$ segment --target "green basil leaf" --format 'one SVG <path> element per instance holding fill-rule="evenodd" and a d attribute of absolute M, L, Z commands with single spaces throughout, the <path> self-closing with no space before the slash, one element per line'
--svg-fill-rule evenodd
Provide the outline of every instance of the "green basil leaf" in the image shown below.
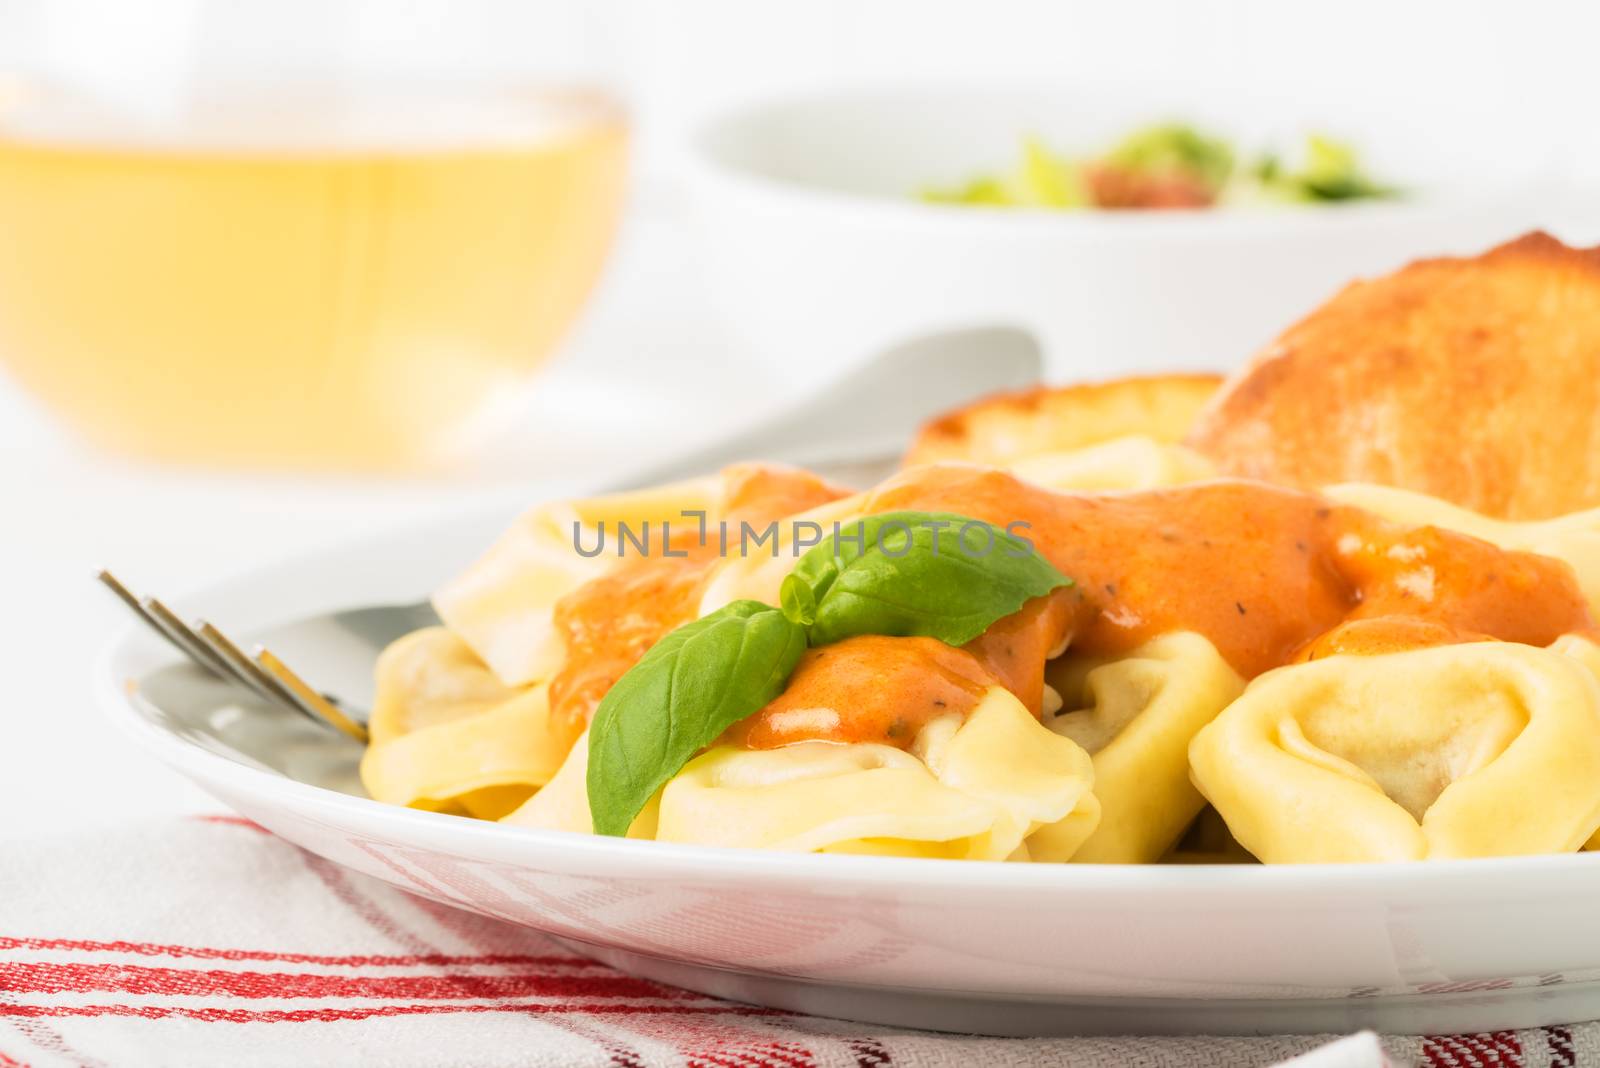
<path fill-rule="evenodd" d="M 971 517 L 950 513 L 899 511 L 870 516 L 829 536 L 802 557 L 785 584 L 784 605 L 810 606 L 810 645 L 824 645 L 857 635 L 928 636 L 959 646 L 981 635 L 992 623 L 1019 610 L 1027 601 L 1073 582 L 1040 554 L 1027 539 Z M 809 599 L 790 587 L 796 583 L 809 588 Z"/>
<path fill-rule="evenodd" d="M 610 688 L 598 707 L 590 727 L 586 787 L 596 834 L 622 836 L 650 798 L 700 750 L 711 743 L 731 725 L 753 714 L 778 695 L 806 647 L 806 629 L 779 610 L 753 600 L 741 600 L 678 628 L 661 639 Z"/>
<path fill-rule="evenodd" d="M 814 624 L 816 616 L 816 602 L 811 586 L 791 572 L 784 580 L 780 588 L 780 604 L 782 612 L 792 621 L 804 627 L 809 627 Z"/>

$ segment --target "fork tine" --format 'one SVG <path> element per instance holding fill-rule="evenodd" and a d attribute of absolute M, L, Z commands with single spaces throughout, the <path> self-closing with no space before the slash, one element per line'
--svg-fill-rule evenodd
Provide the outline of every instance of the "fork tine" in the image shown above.
<path fill-rule="evenodd" d="M 257 645 L 253 660 L 214 625 L 198 618 L 191 626 L 156 597 L 138 597 L 108 570 L 98 569 L 94 576 L 143 622 L 200 667 L 222 679 L 236 682 L 271 704 L 290 709 L 325 727 L 331 727 L 365 744 L 369 738 L 365 726 L 350 717 L 331 700 L 316 691 L 270 651 Z"/>
<path fill-rule="evenodd" d="M 306 714 L 299 704 L 275 679 L 261 671 L 234 642 L 208 621 L 196 620 L 193 633 L 211 649 L 227 666 L 232 677 L 269 702 L 302 714 Z"/>
<path fill-rule="evenodd" d="M 146 596 L 139 599 L 140 607 L 156 624 L 159 629 L 195 660 L 218 676 L 226 679 L 232 676 L 233 672 L 227 663 L 216 655 L 178 615 L 157 598 Z"/>
<path fill-rule="evenodd" d="M 353 720 L 332 702 L 318 693 L 276 656 L 263 646 L 257 645 L 254 650 L 254 662 L 262 671 L 271 676 L 292 696 L 302 711 L 319 719 L 364 744 L 368 741 L 368 731 L 363 725 Z"/>
<path fill-rule="evenodd" d="M 184 633 L 186 628 L 169 612 L 173 625 L 166 622 L 136 596 L 106 568 L 95 571 L 95 578 L 110 591 L 149 628 L 198 665 L 215 674 L 227 677 L 229 673 L 221 668 L 208 649 Z M 156 606 L 165 609 L 157 601 Z"/>
<path fill-rule="evenodd" d="M 154 629 L 165 636 L 165 632 L 146 612 L 137 599 L 127 587 L 107 569 L 97 569 L 94 577 L 114 594 L 132 611 Z"/>

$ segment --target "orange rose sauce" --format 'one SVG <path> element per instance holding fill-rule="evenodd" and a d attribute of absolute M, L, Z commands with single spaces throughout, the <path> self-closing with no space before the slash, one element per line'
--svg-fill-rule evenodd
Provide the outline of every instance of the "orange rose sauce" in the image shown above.
<path fill-rule="evenodd" d="M 873 495 L 865 511 L 926 510 L 968 515 L 1021 533 L 1076 585 L 1035 600 L 959 650 L 927 638 L 858 637 L 806 652 L 782 695 L 730 732 L 729 741 L 763 749 L 810 739 L 908 746 L 930 718 L 971 709 L 989 685 L 1005 685 L 1036 715 L 1042 714 L 1044 663 L 1067 647 L 1097 656 L 1122 654 L 1161 634 L 1182 630 L 1200 632 L 1246 678 L 1295 661 L 1340 653 L 1370 654 L 1448 643 L 1497 639 L 1544 646 L 1566 632 L 1595 633 L 1595 624 L 1568 564 L 1432 527 L 1408 528 L 1301 491 L 1242 481 L 1216 481 L 1150 491 L 1093 495 L 1054 492 L 992 469 L 947 465 L 916 469 L 893 480 Z M 657 637 L 691 616 L 710 561 L 698 556 L 688 561 L 645 561 L 582 588 L 556 611 L 569 636 L 567 676 L 582 677 L 598 645 L 611 658 L 595 677 L 608 686 Z M 594 685 L 581 703 L 588 715 L 605 689 Z"/>
<path fill-rule="evenodd" d="M 696 618 L 704 584 L 721 553 L 719 536 L 708 532 L 703 545 L 697 525 L 686 522 L 673 536 L 673 556 L 655 555 L 628 555 L 604 575 L 585 584 L 556 603 L 553 622 L 565 639 L 566 659 L 561 671 L 552 679 L 549 692 L 552 720 L 570 726 L 575 736 L 589 720 L 606 692 L 654 643 L 677 626 Z M 746 463 L 724 469 L 724 516 L 733 534 L 746 521 L 759 531 L 770 522 L 840 498 L 848 492 L 804 470 Z"/>

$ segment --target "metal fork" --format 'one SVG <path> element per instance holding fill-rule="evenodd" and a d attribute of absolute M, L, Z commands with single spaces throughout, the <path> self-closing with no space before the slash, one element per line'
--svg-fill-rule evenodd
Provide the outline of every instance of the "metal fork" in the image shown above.
<path fill-rule="evenodd" d="M 272 705 L 292 710 L 326 727 L 334 728 L 365 744 L 368 739 L 364 713 L 344 709 L 336 697 L 318 692 L 262 644 L 256 644 L 248 656 L 241 647 L 210 622 L 199 618 L 189 624 L 156 597 L 138 597 L 108 570 L 97 570 L 94 577 L 112 591 L 135 615 L 201 668 L 224 680 L 236 683 Z"/>
<path fill-rule="evenodd" d="M 815 395 L 756 428 L 610 487 L 606 492 L 620 492 L 695 476 L 747 457 L 802 463 L 842 482 L 870 483 L 884 476 L 922 419 L 988 391 L 1032 385 L 1039 379 L 1042 355 L 1029 334 L 1007 327 L 986 327 L 946 332 L 915 339 L 886 350 Z M 364 692 L 358 671 L 370 679 L 373 658 L 395 637 L 438 621 L 427 602 L 358 608 L 305 619 L 275 632 L 301 657 L 314 661 L 318 652 L 342 652 L 367 662 L 350 666 L 324 655 L 317 674 L 340 675 L 339 696 L 318 690 L 261 643 L 247 652 L 210 622 L 198 619 L 189 624 L 158 598 L 137 596 L 106 569 L 95 575 L 141 620 L 201 668 L 260 697 L 270 705 L 292 711 L 365 743 L 367 712 L 350 695 Z"/>

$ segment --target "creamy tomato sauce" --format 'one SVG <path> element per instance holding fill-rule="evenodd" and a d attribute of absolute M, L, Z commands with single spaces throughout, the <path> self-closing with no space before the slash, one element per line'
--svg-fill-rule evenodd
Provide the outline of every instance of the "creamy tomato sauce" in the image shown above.
<path fill-rule="evenodd" d="M 994 624 L 985 634 L 960 649 L 930 638 L 862 636 L 806 652 L 782 695 L 728 733 L 729 743 L 761 749 L 812 739 L 908 745 L 927 722 L 944 714 L 968 712 L 991 685 L 1003 685 L 1012 692 L 1037 716 L 1042 714 L 1045 661 L 1065 651 L 1082 597 L 1077 590 L 1063 590 L 1030 601 L 1022 610 Z"/>
<path fill-rule="evenodd" d="M 702 546 L 698 530 L 691 527 L 674 534 L 672 550 L 686 556 L 639 555 L 626 557 L 605 575 L 582 586 L 556 603 L 553 621 L 565 640 L 566 661 L 549 688 L 553 720 L 582 729 L 609 688 L 663 635 L 695 617 L 706 578 L 719 557 L 719 538 L 710 533 Z M 725 491 L 724 516 L 735 531 L 743 521 L 759 529 L 771 521 L 844 497 L 846 491 L 800 469 L 749 464 L 730 467 L 722 473 Z"/>
<path fill-rule="evenodd" d="M 870 500 L 869 512 L 903 509 L 955 512 L 1004 526 L 1021 521 L 1037 549 L 1077 585 L 1033 601 L 961 650 L 922 638 L 861 637 L 807 652 L 784 694 L 730 733 L 730 739 L 758 749 L 809 739 L 909 745 L 922 723 L 937 715 L 970 708 L 988 685 L 1006 685 L 1038 716 L 1042 710 L 1044 662 L 1068 646 L 1092 655 L 1119 655 L 1165 632 L 1200 632 L 1246 678 L 1287 663 L 1338 653 L 1373 653 L 1455 642 L 1496 639 L 1543 645 L 1568 632 L 1592 633 L 1596 627 L 1568 565 L 1554 559 L 1500 549 L 1477 539 L 1430 527 L 1407 528 L 1300 491 L 1241 481 L 1218 481 L 1143 492 L 1093 495 L 1053 492 L 990 469 L 950 465 L 916 469 L 884 487 Z M 557 609 L 569 638 L 569 662 L 573 714 L 589 715 L 605 689 L 661 634 L 691 617 L 711 561 L 702 555 L 687 561 L 641 561 L 577 592 Z"/>
<path fill-rule="evenodd" d="M 1056 493 L 989 469 L 944 466 L 916 470 L 873 497 L 872 509 L 950 510 L 1002 525 L 1019 520 L 1031 524 L 1026 534 L 1049 560 L 1078 583 L 1083 595 L 1071 647 L 1092 654 L 1120 654 L 1162 633 L 1186 629 L 1204 634 L 1239 672 L 1249 678 L 1289 662 L 1315 639 L 1348 620 L 1399 617 L 1435 623 L 1463 639 L 1484 636 L 1539 645 L 1595 625 L 1568 564 L 1551 558 L 1503 550 L 1475 538 L 1431 527 L 1407 528 L 1305 492 L 1245 481 L 1208 482 L 1145 492 L 1095 495 Z"/>
<path fill-rule="evenodd" d="M 758 749 L 772 748 L 799 740 L 825 738 L 841 741 L 885 741 L 906 747 L 928 720 L 944 714 L 967 712 L 996 679 L 975 654 L 931 638 L 862 636 L 806 651 L 783 693 L 763 710 L 728 731 L 728 742 Z"/>
<path fill-rule="evenodd" d="M 1348 620 L 1314 639 L 1295 654 L 1293 662 L 1305 662 L 1333 655 L 1372 655 L 1474 641 L 1494 640 L 1490 635 L 1462 630 L 1440 622 L 1408 616 L 1386 616 Z"/>

